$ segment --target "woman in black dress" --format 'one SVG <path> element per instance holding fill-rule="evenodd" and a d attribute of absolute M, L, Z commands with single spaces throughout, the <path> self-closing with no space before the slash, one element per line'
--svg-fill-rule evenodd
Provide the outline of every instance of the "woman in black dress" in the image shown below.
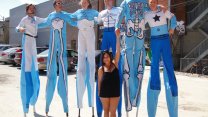
<path fill-rule="evenodd" d="M 114 60 L 112 56 L 112 55 L 113 54 L 108 51 L 104 51 L 103 50 L 101 59 L 102 61 L 102 66 L 99 68 L 98 73 L 98 91 L 102 104 L 104 111 L 104 117 L 116 117 L 116 111 L 118 104 L 120 96 L 120 80 L 119 76 L 118 65 L 120 54 L 120 43 L 119 38 L 117 38 L 116 43 L 116 54 Z"/>

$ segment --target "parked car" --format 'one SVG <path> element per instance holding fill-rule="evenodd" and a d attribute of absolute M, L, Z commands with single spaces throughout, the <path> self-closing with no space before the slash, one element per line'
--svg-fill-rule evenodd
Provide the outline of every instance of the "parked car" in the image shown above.
<path fill-rule="evenodd" d="M 1 44 L 0 47 L 0 54 L 1 56 L 2 52 L 12 47 L 11 45 Z"/>
<path fill-rule="evenodd" d="M 19 47 L 12 47 L 14 48 L 10 48 L 2 52 L 2 54 L 0 56 L 0 61 L 5 63 L 8 64 L 6 63 L 11 63 L 11 61 L 9 59 L 9 55 L 12 53 L 20 51 L 21 48 Z"/>
<path fill-rule="evenodd" d="M 77 64 L 78 57 L 78 53 L 75 51 L 71 49 L 67 49 L 67 55 L 68 69 L 70 71 L 74 69 L 75 69 L 75 67 Z M 38 60 L 38 66 L 39 70 L 46 70 L 47 66 L 47 62 L 48 54 L 49 50 L 48 49 L 42 52 L 43 53 L 38 54 L 37 58 Z M 57 60 L 57 65 L 59 64 Z"/>
<path fill-rule="evenodd" d="M 16 52 L 13 59 L 14 59 L 14 61 L 17 65 L 21 65 L 22 53 L 22 49 L 20 52 Z M 48 47 L 37 47 L 37 54 L 38 54 L 48 49 Z"/>
<path fill-rule="evenodd" d="M 6 63 L 12 64 L 14 67 L 16 64 L 14 60 L 15 56 L 15 53 L 20 52 L 23 50 L 21 48 L 13 52 L 10 52 L 8 55 L 7 61 L 9 61 Z"/>

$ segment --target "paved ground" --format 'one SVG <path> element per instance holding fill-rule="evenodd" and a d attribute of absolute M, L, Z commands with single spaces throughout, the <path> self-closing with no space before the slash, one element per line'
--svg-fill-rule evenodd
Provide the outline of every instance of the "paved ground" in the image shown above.
<path fill-rule="evenodd" d="M 176 72 L 176 76 L 178 81 L 179 91 L 179 117 L 208 117 L 208 77 L 195 75 L 187 74 Z M 0 117 L 23 117 L 23 115 L 20 97 L 20 85 L 19 80 L 20 70 L 18 67 L 14 67 L 7 65 L 0 64 Z M 44 109 L 45 111 L 45 97 L 46 77 L 44 71 L 40 75 L 40 83 L 41 81 L 40 93 L 36 108 L 37 113 L 33 114 L 31 107 L 28 117 L 45 117 Z M 75 73 L 69 73 L 68 77 L 69 91 L 69 110 L 70 108 L 69 117 L 77 117 L 78 113 L 78 109 L 76 107 L 76 100 Z M 147 84 L 149 76 L 149 69 L 147 66 L 145 73 L 142 90 L 142 98 L 140 107 L 139 112 L 139 117 L 147 117 L 146 100 L 147 88 Z M 49 114 L 52 117 L 64 117 L 65 115 L 63 112 L 62 104 L 59 96 L 58 96 L 56 90 L 51 106 Z M 162 83 L 162 90 L 160 94 L 158 107 L 157 112 L 157 117 L 168 117 L 168 113 L 167 109 L 165 95 L 164 86 Z M 87 96 L 85 92 L 84 103 L 84 107 L 81 111 L 81 117 L 91 117 L 91 113 L 92 113 L 91 109 L 87 105 Z M 135 117 L 136 109 L 129 113 L 130 117 Z M 123 105 L 123 117 L 126 117 L 126 114 Z"/>

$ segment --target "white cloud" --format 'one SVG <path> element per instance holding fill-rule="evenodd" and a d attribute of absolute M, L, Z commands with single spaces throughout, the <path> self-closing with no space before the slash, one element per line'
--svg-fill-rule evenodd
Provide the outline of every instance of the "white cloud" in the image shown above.
<path fill-rule="evenodd" d="M 23 4 L 38 4 L 34 1 L 36 0 L 18 0 Z"/>

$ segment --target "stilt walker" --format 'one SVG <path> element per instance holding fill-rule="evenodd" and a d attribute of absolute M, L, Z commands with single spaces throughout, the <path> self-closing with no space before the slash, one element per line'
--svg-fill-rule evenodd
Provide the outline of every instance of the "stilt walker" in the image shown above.
<path fill-rule="evenodd" d="M 77 78 L 76 82 L 77 92 L 77 105 L 79 109 L 78 117 L 80 117 L 81 108 L 83 107 L 83 96 L 87 85 L 88 97 L 89 108 L 90 107 L 92 107 L 92 117 L 94 117 L 94 91 L 95 71 L 95 35 L 94 28 L 95 22 L 94 18 L 98 16 L 98 11 L 92 9 L 92 6 L 89 0 L 81 0 L 80 3 L 82 9 L 77 10 L 76 12 L 72 14 L 73 18 L 77 21 L 77 26 L 79 30 L 78 37 L 78 61 Z M 89 75 L 90 76 L 86 77 L 87 75 L 86 70 L 88 70 Z"/>
<path fill-rule="evenodd" d="M 33 111 L 34 109 L 34 114 L 35 112 L 35 105 L 37 101 L 39 93 L 40 84 L 39 77 L 37 61 L 37 51 L 36 46 L 37 32 L 37 28 L 38 24 L 44 21 L 44 19 L 34 16 L 35 14 L 35 6 L 31 4 L 29 4 L 28 6 L 27 4 L 26 10 L 27 16 L 24 17 L 16 28 L 16 31 L 19 32 L 23 33 L 22 44 L 22 53 L 21 70 L 20 87 L 22 104 L 25 117 L 26 117 L 27 114 L 29 110 L 29 106 L 30 104 L 34 106 Z"/>
<path fill-rule="evenodd" d="M 164 69 L 165 67 L 164 74 L 164 81 L 166 92 L 166 97 L 169 114 L 170 117 L 178 117 L 178 90 L 177 83 L 174 72 L 172 60 L 171 49 L 170 40 L 170 36 L 172 36 L 174 32 L 174 30 L 177 24 L 175 15 L 168 11 L 169 10 L 163 11 L 158 9 L 157 4 L 158 6 L 158 1 L 156 0 L 150 0 L 149 2 L 151 11 L 147 12 L 145 15 L 145 20 L 149 25 L 151 29 L 151 40 L 152 60 L 151 65 L 150 76 L 147 93 L 147 102 L 148 116 L 151 117 L 155 117 L 157 108 L 158 98 L 161 89 L 161 85 L 159 73 L 159 63 L 161 56 L 164 63 Z M 168 18 L 170 21 L 170 28 L 168 31 L 167 20 Z"/>
<path fill-rule="evenodd" d="M 118 19 L 116 26 L 116 31 L 119 31 L 118 27 L 119 28 L 122 21 L 125 16 L 126 29 L 126 33 L 125 36 L 126 36 L 125 41 L 126 46 L 125 50 L 124 59 L 123 76 L 124 84 L 124 96 L 127 115 L 128 117 L 128 112 L 132 110 L 132 107 L 139 107 L 141 96 L 141 92 L 143 76 L 144 72 L 145 62 L 146 52 L 145 54 L 144 41 L 145 36 L 144 33 L 145 26 L 144 17 L 144 12 L 148 10 L 149 10 L 148 4 L 147 0 L 124 0 L 121 4 L 122 11 L 121 12 Z"/>
<path fill-rule="evenodd" d="M 106 8 L 106 9 L 100 12 L 98 16 L 97 21 L 99 24 L 103 24 L 104 27 L 103 32 L 103 37 L 101 46 L 101 50 L 111 50 L 113 54 L 113 57 L 115 57 L 116 49 L 116 39 L 115 28 L 115 24 L 119 14 L 120 14 L 121 9 L 118 7 L 114 7 L 113 4 L 113 0 L 104 0 L 104 1 Z M 100 98 L 98 95 L 98 84 L 97 82 L 96 93 L 96 98 L 97 116 L 100 117 L 102 116 L 102 114 L 103 109 L 102 104 Z M 117 109 L 118 115 L 118 117 L 121 117 L 122 109 L 121 111 L 122 101 L 122 96 L 120 98 L 119 104 Z M 120 64 L 119 63 L 119 68 L 120 68 Z M 122 87 L 122 81 L 121 84 L 120 84 Z M 121 93 L 122 95 L 122 90 L 121 89 Z M 122 79 L 120 80 L 121 82 L 122 80 Z M 120 73 L 120 69 L 119 70 Z M 122 78 L 121 76 L 120 78 Z"/>
<path fill-rule="evenodd" d="M 58 68 L 59 70 L 58 89 L 58 93 L 62 100 L 63 107 L 67 117 L 68 117 L 68 92 L 67 73 L 67 51 L 66 28 L 66 24 L 68 23 L 72 25 L 72 26 L 76 26 L 76 23 L 71 20 L 71 14 L 70 14 L 66 12 L 62 11 L 62 7 L 63 3 L 62 0 L 55 0 L 53 4 L 55 11 L 49 14 L 44 23 L 40 24 L 39 27 L 41 28 L 50 26 L 51 28 L 50 35 L 49 48 L 49 52 L 47 64 L 47 74 L 48 80 L 47 78 L 46 93 L 46 108 L 45 113 L 46 111 L 46 116 L 48 116 L 49 109 L 51 102 L 53 98 L 55 88 L 57 80 L 57 61 L 59 64 Z"/>

